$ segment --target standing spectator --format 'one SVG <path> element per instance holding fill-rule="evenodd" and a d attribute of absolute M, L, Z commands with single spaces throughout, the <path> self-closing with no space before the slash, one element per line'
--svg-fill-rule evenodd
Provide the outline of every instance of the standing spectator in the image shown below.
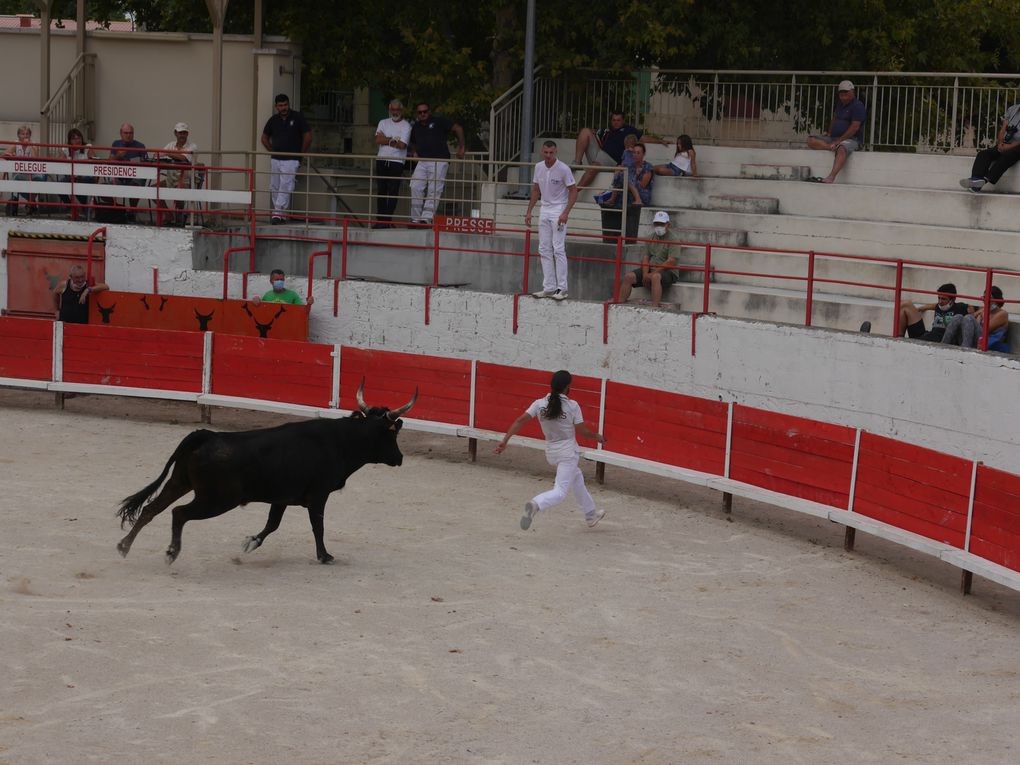
<path fill-rule="evenodd" d="M 843 80 L 838 85 L 838 100 L 828 132 L 822 135 L 812 135 L 808 137 L 807 146 L 812 149 L 834 152 L 833 164 L 829 175 L 823 178 L 815 176 L 808 179 L 815 182 L 833 183 L 845 164 L 850 154 L 863 146 L 863 127 L 866 116 L 866 106 L 856 97 L 854 84 L 848 80 Z"/>
<path fill-rule="evenodd" d="M 160 159 L 160 163 L 174 163 L 175 167 L 166 168 L 160 171 L 159 186 L 169 188 L 190 188 L 192 184 L 192 166 L 194 162 L 194 156 L 198 149 L 197 144 L 189 140 L 190 128 L 186 122 L 177 122 L 173 129 L 175 139 L 164 146 Z M 173 204 L 177 210 L 184 210 L 184 201 L 178 200 Z M 161 199 L 159 203 L 161 208 L 166 208 L 166 202 Z"/>
<path fill-rule="evenodd" d="M 696 153 L 690 135 L 682 134 L 677 139 L 675 157 L 668 163 L 654 166 L 655 175 L 661 175 L 679 177 L 688 176 L 693 177 L 697 175 Z"/>
<path fill-rule="evenodd" d="M 617 171 L 614 175 L 611 188 L 593 196 L 595 202 L 605 208 L 615 208 L 621 206 L 622 189 L 624 188 L 624 172 L 628 178 L 634 166 L 634 148 L 638 142 L 636 135 L 628 134 L 624 140 L 624 149 L 619 167 L 623 168 L 625 172 Z"/>
<path fill-rule="evenodd" d="M 68 279 L 53 291 L 55 318 L 62 322 L 83 324 L 88 323 L 88 307 L 90 294 L 106 291 L 109 287 L 104 283 L 96 283 L 92 278 L 92 284 L 88 284 L 85 268 L 79 264 L 71 265 Z"/>
<path fill-rule="evenodd" d="M 275 225 L 286 223 L 286 214 L 290 206 L 290 199 L 295 187 L 295 181 L 301 158 L 292 155 L 307 153 L 312 143 L 312 131 L 304 116 L 298 111 L 291 110 L 288 95 L 281 93 L 274 98 L 276 113 L 266 122 L 261 138 L 261 142 L 264 148 L 272 153 L 271 160 L 270 192 L 273 208 L 271 223 Z"/>
<path fill-rule="evenodd" d="M 255 296 L 252 300 L 253 305 L 259 305 L 263 302 L 280 303 L 303 305 L 304 301 L 297 292 L 286 287 L 285 274 L 282 269 L 273 269 L 270 274 L 271 289 L 261 296 Z M 315 299 L 311 295 L 308 299 L 308 305 L 312 305 Z"/>
<path fill-rule="evenodd" d="M 123 123 L 119 132 L 120 137 L 111 144 L 112 149 L 109 156 L 110 159 L 118 162 L 135 163 L 141 163 L 147 161 L 146 145 L 134 139 L 134 127 L 129 123 Z M 138 178 L 129 178 L 117 177 L 114 182 L 116 185 L 139 186 L 145 186 L 145 180 Z M 126 216 L 127 221 L 132 221 L 136 219 L 135 213 L 138 203 L 138 199 L 128 199 L 126 202 L 129 209 Z"/>
<path fill-rule="evenodd" d="M 32 131 L 28 125 L 21 125 L 17 131 L 18 143 L 9 146 L 4 155 L 20 159 L 31 159 L 39 156 L 37 147 L 31 143 Z M 37 208 L 31 195 L 22 195 L 14 191 L 7 206 L 8 216 L 13 217 L 17 215 L 20 197 L 24 196 L 28 202 L 27 214 L 31 215 L 35 213 Z M 12 180 L 20 181 L 46 181 L 47 177 L 45 174 L 31 173 L 13 173 Z"/>
<path fill-rule="evenodd" d="M 397 206 L 401 180 L 403 173 L 411 131 L 411 124 L 403 118 L 403 103 L 396 98 L 389 103 L 389 117 L 379 121 L 374 141 L 379 146 L 375 166 L 378 221 L 372 227 L 377 229 L 390 228 L 393 215 Z"/>
<path fill-rule="evenodd" d="M 525 217 L 525 224 L 530 227 L 533 209 L 540 197 L 542 201 L 539 224 L 539 250 L 543 275 L 543 290 L 532 294 L 538 298 L 551 297 L 557 300 L 566 299 L 568 286 L 566 255 L 565 251 L 566 225 L 571 209 L 576 201 L 578 192 L 571 169 L 557 158 L 557 144 L 548 139 L 542 146 L 542 161 L 536 164 L 528 207 Z"/>
<path fill-rule="evenodd" d="M 534 401 L 511 425 L 501 441 L 494 449 L 495 454 L 502 454 L 511 438 L 531 419 L 538 417 L 546 442 L 546 460 L 557 469 L 554 487 L 526 502 L 524 514 L 520 521 L 521 529 L 528 530 L 536 514 L 563 502 L 572 491 L 589 528 L 594 527 L 605 515 L 605 510 L 596 510 L 595 503 L 585 485 L 583 474 L 579 467 L 580 449 L 575 435 L 594 439 L 599 443 L 605 443 L 605 437 L 587 427 L 577 403 L 568 398 L 572 377 L 567 370 L 559 370 L 551 378 L 551 393 Z"/>
<path fill-rule="evenodd" d="M 411 197 L 411 223 L 431 224 L 444 189 L 450 156 L 448 136 L 452 130 L 458 141 L 457 158 L 463 159 L 465 151 L 465 141 L 463 129 L 460 125 L 440 115 L 432 115 L 430 104 L 423 102 L 416 104 L 416 120 L 411 130 L 410 141 L 413 156 L 418 158 L 410 183 Z"/>
<path fill-rule="evenodd" d="M 643 243 L 641 266 L 626 274 L 621 282 L 619 294 L 619 302 L 624 303 L 628 301 L 633 287 L 639 285 L 649 289 L 652 306 L 660 306 L 663 290 L 679 280 L 679 272 L 676 268 L 681 245 L 680 241 L 671 230 L 671 222 L 668 212 L 658 210 L 653 217 L 653 228 L 654 240 Z"/>
<path fill-rule="evenodd" d="M 996 137 L 995 145 L 978 152 L 973 163 L 971 177 L 960 180 L 961 187 L 973 192 L 980 192 L 985 183 L 996 184 L 1004 173 L 1020 159 L 1020 103 L 1011 106 L 1007 109 Z"/>
<path fill-rule="evenodd" d="M 910 301 L 902 301 L 900 308 L 900 322 L 901 332 L 913 339 L 918 339 L 939 343 L 943 338 L 946 328 L 954 317 L 967 315 L 969 309 L 967 304 L 956 301 L 957 289 L 954 283 L 947 283 L 938 287 L 937 302 L 917 306 Z M 927 311 L 934 311 L 931 330 L 926 330 L 922 314 Z"/>
<path fill-rule="evenodd" d="M 958 345 L 975 349 L 983 332 L 983 305 L 971 308 L 971 313 L 960 316 L 954 316 L 947 326 L 941 342 L 945 344 Z M 999 287 L 992 285 L 990 294 L 987 350 L 1009 353 L 1011 349 L 1007 339 L 1009 315 L 1003 306 L 1004 295 Z"/>
<path fill-rule="evenodd" d="M 66 135 L 67 146 L 61 148 L 61 153 L 66 160 L 76 163 L 94 160 L 96 156 L 91 144 L 86 145 L 82 132 L 77 128 L 71 128 Z M 70 183 L 72 176 L 74 183 L 82 182 L 87 183 L 93 182 L 90 176 L 82 176 L 75 173 L 71 176 L 61 176 L 61 182 Z M 87 196 L 75 194 L 75 201 L 81 205 L 87 205 L 88 201 Z M 71 207 L 72 219 L 77 219 L 78 215 L 77 204 Z M 73 198 L 69 195 L 65 195 L 60 198 L 66 203 L 71 204 Z M 85 214 L 87 220 L 89 212 L 87 208 Z"/>
<path fill-rule="evenodd" d="M 669 142 L 650 133 L 646 133 L 624 122 L 624 114 L 618 110 L 610 113 L 610 127 L 595 131 L 590 127 L 581 128 L 576 139 L 574 164 L 579 165 L 586 159 L 586 164 L 602 166 L 608 168 L 616 167 L 623 161 L 624 141 L 628 135 L 633 135 L 640 140 L 643 136 L 648 140 L 653 140 L 664 145 L 669 145 Z M 599 170 L 587 170 L 578 183 L 578 188 L 588 187 Z"/>

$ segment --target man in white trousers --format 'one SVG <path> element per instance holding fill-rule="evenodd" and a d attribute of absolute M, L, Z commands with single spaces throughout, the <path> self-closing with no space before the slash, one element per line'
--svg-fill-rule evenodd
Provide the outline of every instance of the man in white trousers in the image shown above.
<path fill-rule="evenodd" d="M 541 205 L 539 221 L 539 251 L 543 275 L 543 289 L 532 294 L 537 298 L 551 297 L 556 300 L 564 300 L 568 294 L 567 262 L 565 248 L 566 226 L 570 211 L 577 200 L 578 190 L 572 172 L 568 166 L 557 158 L 557 144 L 549 139 L 542 146 L 542 161 L 536 165 L 528 208 L 525 217 L 525 224 L 530 227 L 533 209 L 541 197 Z"/>
<path fill-rule="evenodd" d="M 445 187 L 445 180 L 451 157 L 447 140 L 452 131 L 458 142 L 457 159 L 463 159 L 465 152 L 465 136 L 461 125 L 442 116 L 433 114 L 428 102 L 419 102 L 415 108 L 415 121 L 411 129 L 409 142 L 412 156 L 417 159 L 409 186 L 411 191 L 410 212 L 412 223 L 431 224 L 436 213 Z"/>
<path fill-rule="evenodd" d="M 276 225 L 285 223 L 292 193 L 295 187 L 295 180 L 301 159 L 295 154 L 308 152 L 312 141 L 312 134 L 310 126 L 300 112 L 290 109 L 289 96 L 281 93 L 276 96 L 274 102 L 276 113 L 266 123 L 260 140 L 264 148 L 273 153 L 271 159 L 270 193 L 273 209 L 271 223 Z"/>

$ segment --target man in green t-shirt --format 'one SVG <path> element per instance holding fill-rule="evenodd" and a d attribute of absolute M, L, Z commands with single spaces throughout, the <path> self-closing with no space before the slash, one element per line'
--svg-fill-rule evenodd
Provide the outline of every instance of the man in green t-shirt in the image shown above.
<path fill-rule="evenodd" d="M 624 275 L 620 285 L 619 302 L 627 302 L 634 286 L 643 286 L 649 290 L 653 307 L 660 304 L 663 290 L 679 280 L 679 273 L 676 268 L 681 246 L 680 242 L 670 230 L 670 217 L 666 211 L 657 211 L 653 218 L 653 236 L 651 242 L 645 242 L 641 266 Z"/>
<path fill-rule="evenodd" d="M 270 280 L 273 288 L 260 297 L 257 296 L 252 299 L 253 304 L 258 305 L 263 302 L 287 303 L 290 304 L 302 305 L 304 302 L 299 294 L 292 290 L 286 288 L 285 281 L 285 273 L 279 269 L 274 269 L 270 275 Z M 314 297 L 310 296 L 307 303 L 310 305 L 314 302 Z"/>

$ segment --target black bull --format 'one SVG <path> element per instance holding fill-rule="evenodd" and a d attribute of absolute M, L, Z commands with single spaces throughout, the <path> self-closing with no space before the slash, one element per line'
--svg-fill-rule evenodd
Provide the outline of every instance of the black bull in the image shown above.
<path fill-rule="evenodd" d="M 315 539 L 316 557 L 322 564 L 333 561 L 323 542 L 323 513 L 329 494 L 344 487 L 348 477 L 366 464 L 379 463 L 399 467 L 403 459 L 396 438 L 404 422 L 399 419 L 417 400 L 417 389 L 410 402 L 396 410 L 365 406 L 360 387 L 357 395 L 360 411 L 345 419 L 301 421 L 271 428 L 232 433 L 219 433 L 203 429 L 192 432 L 181 441 L 157 479 L 123 501 L 118 512 L 122 524 L 134 524 L 116 548 L 126 557 L 138 532 L 156 516 L 191 490 L 195 492 L 193 500 L 172 510 L 172 535 L 165 559 L 170 565 L 180 553 L 182 528 L 188 521 L 215 517 L 250 501 L 271 504 L 265 528 L 255 536 L 246 538 L 243 549 L 248 553 L 258 548 L 269 534 L 277 529 L 288 505 L 306 506 Z M 173 471 L 159 495 L 149 501 L 172 467 Z"/>

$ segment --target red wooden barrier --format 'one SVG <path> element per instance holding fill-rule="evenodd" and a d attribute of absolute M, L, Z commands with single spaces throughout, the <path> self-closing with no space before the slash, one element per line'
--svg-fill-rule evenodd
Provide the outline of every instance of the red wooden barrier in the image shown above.
<path fill-rule="evenodd" d="M 235 396 L 320 407 L 329 407 L 332 393 L 333 346 L 296 341 L 266 339 L 233 335 L 213 334 L 211 393 L 222 395 Z"/>
<path fill-rule="evenodd" d="M 200 393 L 202 384 L 203 336 L 195 333 L 71 324 L 64 324 L 63 369 L 63 381 L 68 382 L 170 390 Z"/>
<path fill-rule="evenodd" d="M 721 476 L 724 472 L 728 405 L 722 402 L 611 382 L 607 383 L 605 411 L 605 432 L 608 448 L 615 452 L 670 465 L 696 470 Z"/>
<path fill-rule="evenodd" d="M 549 394 L 552 371 L 528 369 L 479 362 L 476 367 L 475 427 L 488 430 L 503 431 L 535 400 Z M 585 419 L 593 429 L 597 428 L 601 393 L 601 379 L 574 375 L 569 397 L 578 403 Z M 543 434 L 536 418 L 529 423 L 519 432 L 523 436 L 542 439 Z M 592 448 L 596 445 L 593 440 L 579 439 L 579 443 L 588 448 Z"/>
<path fill-rule="evenodd" d="M 50 380 L 52 373 L 53 326 L 52 320 L 3 317 L 0 320 L 0 377 L 6 377 L 31 380 Z"/>
<path fill-rule="evenodd" d="M 867 433 L 862 433 L 855 496 L 855 511 L 897 527 L 962 549 L 964 545 L 972 466 L 970 461 L 933 450 Z"/>
<path fill-rule="evenodd" d="M 1020 476 L 980 465 L 978 469 L 970 538 L 970 552 L 981 557 L 1020 572 Z"/>
<path fill-rule="evenodd" d="M 844 509 L 848 506 L 856 431 L 852 428 L 736 405 L 734 409 L 731 441 L 730 478 L 774 491 Z"/>
<path fill-rule="evenodd" d="M 356 392 L 363 379 L 365 380 L 365 401 L 370 406 L 378 405 L 395 408 L 409 401 L 416 387 L 420 390 L 418 402 L 408 415 L 412 418 L 461 425 L 469 425 L 471 369 L 471 361 L 395 352 L 366 350 L 344 346 L 341 355 L 341 384 L 340 407 L 346 409 L 357 409 Z"/>

